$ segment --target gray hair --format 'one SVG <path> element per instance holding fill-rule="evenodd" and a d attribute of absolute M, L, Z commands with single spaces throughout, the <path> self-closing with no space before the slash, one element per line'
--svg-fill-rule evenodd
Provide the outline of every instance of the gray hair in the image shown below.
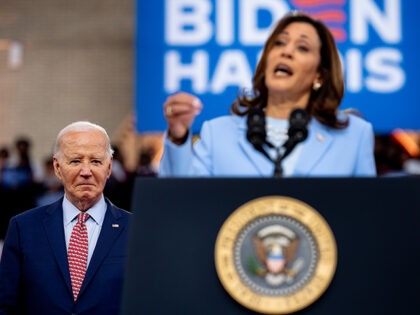
<path fill-rule="evenodd" d="M 70 124 L 65 127 L 58 133 L 55 144 L 54 151 L 54 157 L 58 158 L 60 156 L 61 142 L 63 136 L 68 133 L 75 132 L 82 132 L 95 130 L 102 132 L 106 136 L 107 148 L 108 157 L 112 157 L 114 151 L 111 147 L 110 140 L 109 136 L 104 128 L 96 124 L 86 121 L 78 121 Z"/>

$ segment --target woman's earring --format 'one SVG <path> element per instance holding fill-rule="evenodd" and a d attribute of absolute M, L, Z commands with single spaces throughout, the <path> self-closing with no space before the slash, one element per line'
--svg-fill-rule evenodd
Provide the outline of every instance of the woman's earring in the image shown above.
<path fill-rule="evenodd" d="M 317 82 L 313 84 L 312 89 L 315 91 L 319 90 L 321 87 L 322 86 L 321 83 Z"/>

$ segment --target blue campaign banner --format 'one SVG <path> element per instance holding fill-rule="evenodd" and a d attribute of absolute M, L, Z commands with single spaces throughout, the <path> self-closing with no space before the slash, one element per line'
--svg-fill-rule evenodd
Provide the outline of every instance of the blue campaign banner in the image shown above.
<path fill-rule="evenodd" d="M 333 33 L 342 58 L 346 84 L 346 90 L 341 109 L 356 108 L 373 124 L 376 133 L 388 133 L 396 128 L 411 129 L 420 129 L 420 108 L 418 98 L 418 83 L 419 57 L 417 43 L 420 20 L 417 16 L 420 6 L 419 1 L 399 0 L 238 0 L 161 0 L 151 1 L 137 0 L 136 67 L 135 99 L 138 131 L 163 131 L 166 127 L 162 107 L 168 95 L 181 91 L 192 93 L 201 99 L 204 107 L 193 126 L 193 131 L 198 132 L 204 120 L 227 114 L 240 89 L 251 87 L 252 76 L 263 46 L 272 28 L 283 15 L 292 10 L 302 11 L 324 21 Z"/>

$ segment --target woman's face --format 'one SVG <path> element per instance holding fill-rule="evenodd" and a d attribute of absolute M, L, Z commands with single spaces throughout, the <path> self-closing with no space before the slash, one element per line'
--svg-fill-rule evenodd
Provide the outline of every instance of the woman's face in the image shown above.
<path fill-rule="evenodd" d="M 268 52 L 267 56 L 265 72 L 265 83 L 269 94 L 280 94 L 283 96 L 293 98 L 299 98 L 305 95 L 310 95 L 313 84 L 317 82 L 322 83 L 318 69 L 321 57 L 320 54 L 321 42 L 316 30 L 312 25 L 304 22 L 291 22 L 283 31 L 279 33 L 272 49 Z"/>

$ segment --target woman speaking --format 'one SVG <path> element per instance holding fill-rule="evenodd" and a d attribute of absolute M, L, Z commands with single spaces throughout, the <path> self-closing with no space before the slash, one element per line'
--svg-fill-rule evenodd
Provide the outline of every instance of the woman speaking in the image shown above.
<path fill-rule="evenodd" d="M 202 106 L 200 100 L 195 96 L 182 92 L 168 97 L 164 105 L 164 114 L 168 124 L 168 128 L 160 170 L 160 176 L 273 176 L 274 164 L 249 143 L 246 136 L 247 130 L 247 117 L 251 109 L 260 108 L 265 114 L 267 141 L 276 147 L 280 147 L 288 140 L 289 116 L 294 109 L 304 109 L 310 117 L 307 139 L 297 145 L 294 149 L 283 161 L 283 176 L 375 176 L 376 172 L 373 152 L 374 140 L 371 124 L 352 114 L 346 113 L 339 113 L 338 109 L 344 93 L 344 81 L 340 59 L 333 37 L 327 27 L 321 22 L 301 13 L 293 12 L 281 19 L 267 41 L 253 78 L 252 96 L 242 93 L 231 107 L 231 115 L 204 122 L 199 139 L 193 146 L 190 128 L 196 115 L 200 113 Z M 276 150 L 267 146 L 268 156 L 275 157 Z"/>

